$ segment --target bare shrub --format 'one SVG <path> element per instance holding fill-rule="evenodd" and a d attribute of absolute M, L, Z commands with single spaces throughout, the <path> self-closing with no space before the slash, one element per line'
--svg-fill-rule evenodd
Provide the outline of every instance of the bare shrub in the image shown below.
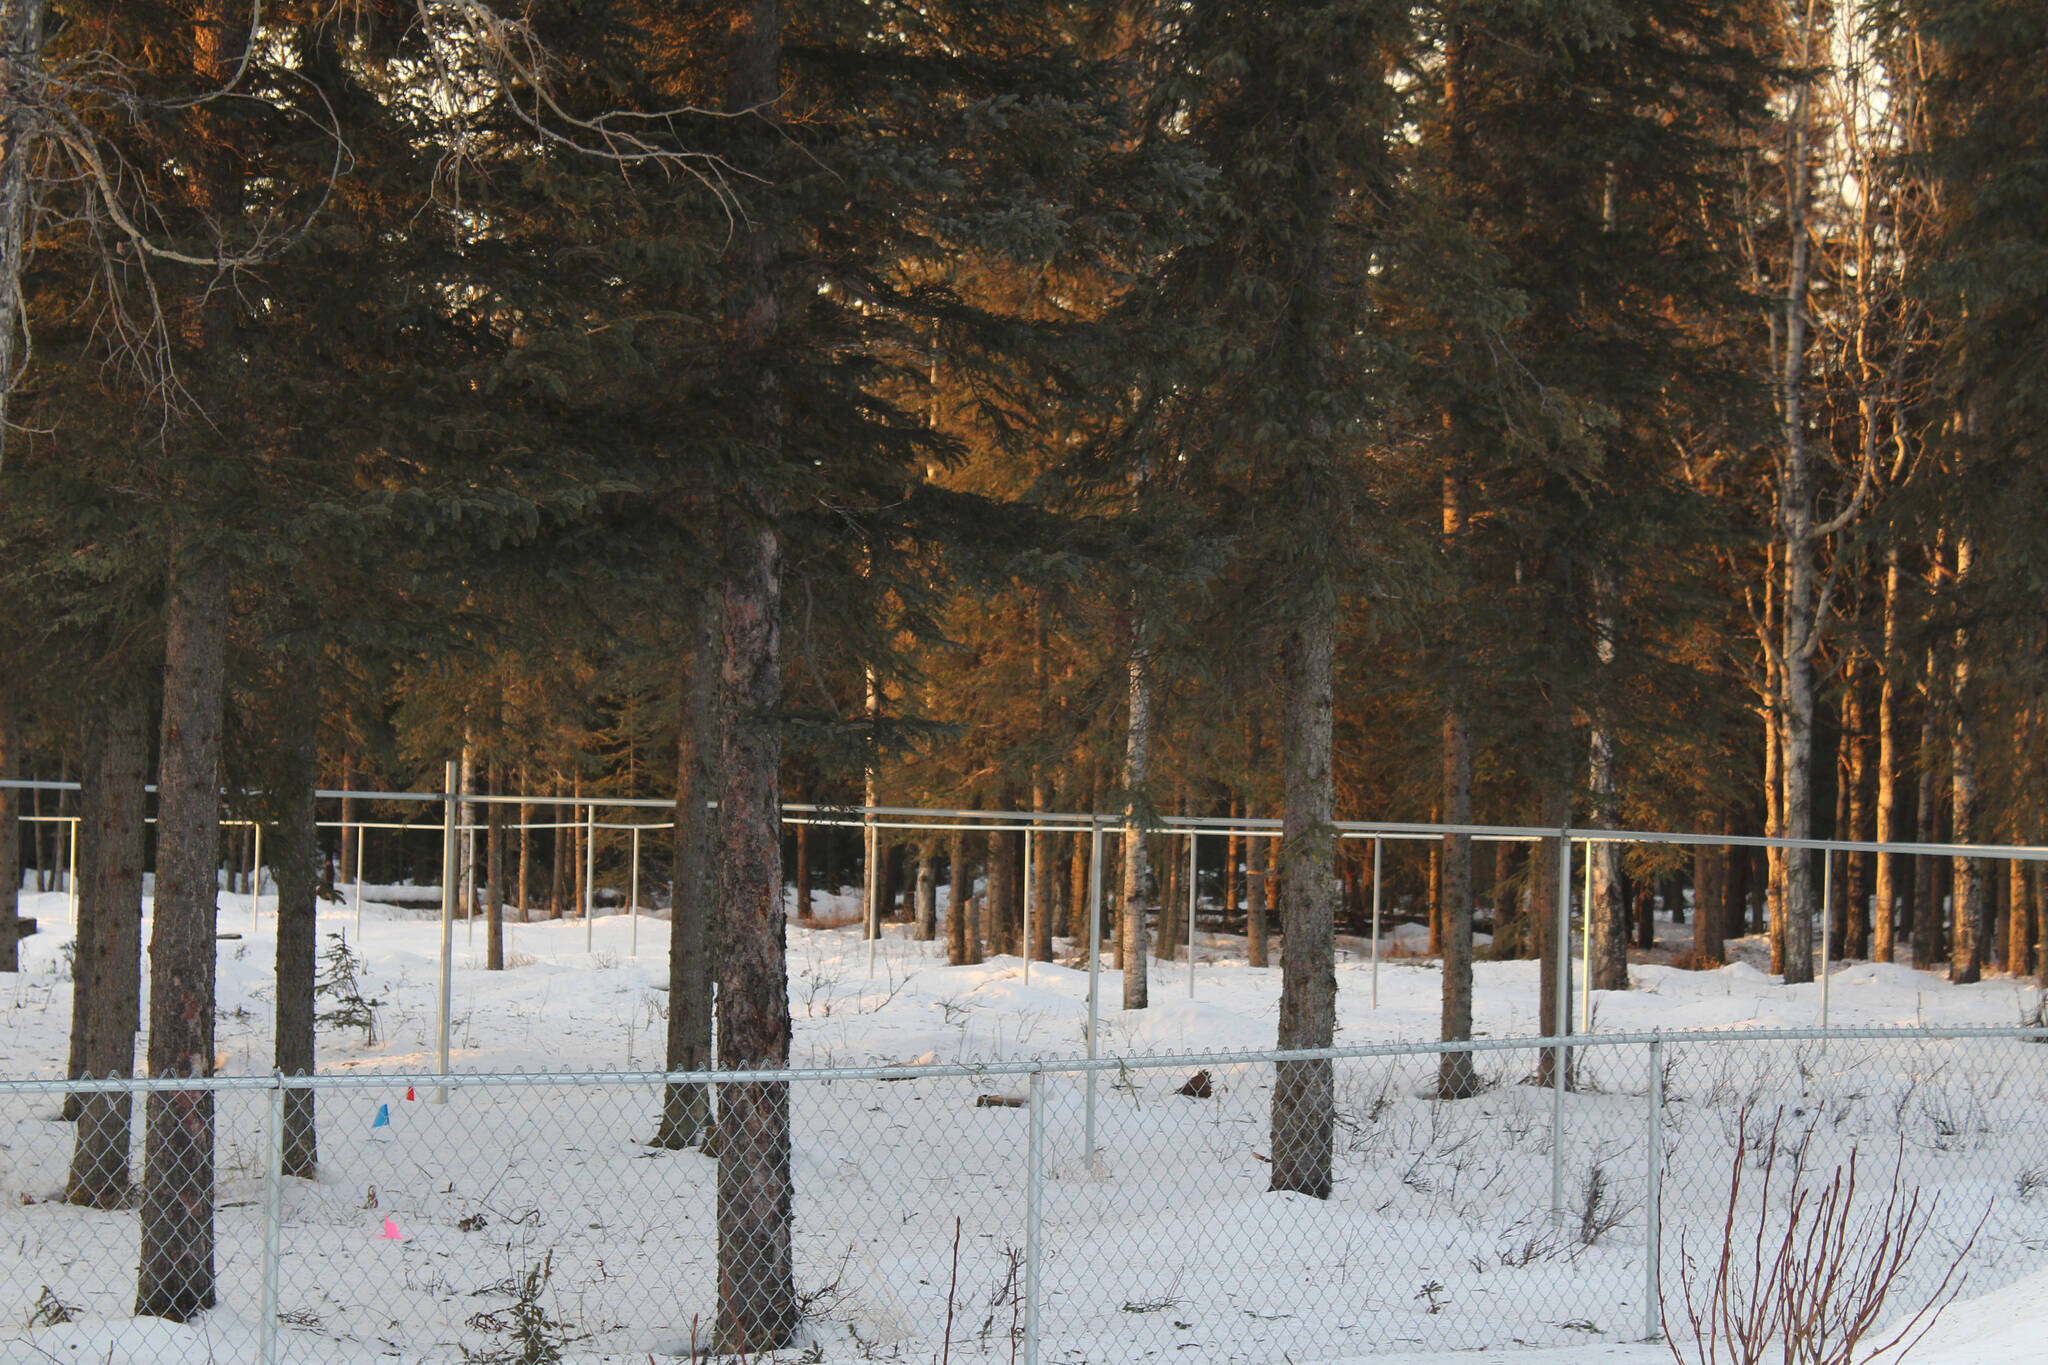
<path fill-rule="evenodd" d="M 1901 1181 L 1904 1141 L 1899 1142 L 1889 1182 L 1876 1196 L 1859 1196 L 1859 1149 L 1823 1183 L 1806 1175 L 1805 1142 L 1780 1142 L 1781 1113 L 1769 1126 L 1752 1128 L 1746 1106 L 1736 1126 L 1729 1192 L 1719 1249 L 1700 1274 L 1681 1240 L 1683 1327 L 1674 1333 L 1669 1295 L 1659 1294 L 1664 1337 L 1678 1365 L 1758 1365 L 1768 1357 L 1792 1365 L 1856 1365 L 1905 1357 L 1932 1328 L 1940 1312 L 1959 1296 L 1966 1278 L 1961 1268 L 1982 1230 L 1989 1206 L 1944 1269 L 1938 1282 L 1912 1305 L 1878 1345 L 1867 1347 L 1895 1290 L 1905 1288 L 1907 1271 L 1926 1242 L 1940 1204 Z M 1745 1169 L 1753 1164 L 1761 1177 L 1752 1217 L 1743 1198 Z M 1779 1164 L 1781 1150 L 1796 1155 L 1789 1172 Z M 1785 1205 L 1780 1219 L 1770 1216 L 1775 1201 Z"/>

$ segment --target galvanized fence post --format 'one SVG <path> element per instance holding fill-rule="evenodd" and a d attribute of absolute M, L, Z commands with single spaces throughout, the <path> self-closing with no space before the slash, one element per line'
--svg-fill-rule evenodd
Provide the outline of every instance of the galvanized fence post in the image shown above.
<path fill-rule="evenodd" d="M 278 1357 L 278 1342 L 281 1223 L 282 1158 L 285 1099 L 284 1079 L 281 1072 L 274 1072 L 267 1132 L 267 1156 L 264 1185 L 264 1220 L 261 1271 L 259 1341 L 259 1358 L 263 1365 L 274 1365 Z"/>
<path fill-rule="evenodd" d="M 1648 1120 L 1644 1286 L 1644 1341 L 1655 1340 L 1661 1335 L 1661 1182 L 1663 1159 L 1663 1046 L 1661 1038 L 1649 1043 Z"/>
<path fill-rule="evenodd" d="M 1035 1067 L 1029 1074 L 1028 1102 L 1029 1112 L 1028 1130 L 1024 1350 L 1025 1365 L 1038 1365 L 1042 1288 L 1043 1126 L 1043 1070 Z"/>

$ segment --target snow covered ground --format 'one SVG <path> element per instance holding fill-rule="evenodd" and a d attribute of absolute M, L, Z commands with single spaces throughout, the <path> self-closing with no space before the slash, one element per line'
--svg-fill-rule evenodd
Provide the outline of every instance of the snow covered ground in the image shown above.
<path fill-rule="evenodd" d="M 1209 1097 L 1179 1095 L 1190 1069 L 1137 1066 L 1098 1085 L 1098 1160 L 1082 1152 L 1087 1086 L 1074 1074 L 1045 1077 L 1044 1360 L 1341 1359 L 1536 1362 L 1670 1360 L 1643 1337 L 1648 1052 L 1634 1046 L 1587 1050 L 1568 1109 L 1566 1226 L 1549 1221 L 1549 1092 L 1522 1083 L 1536 1063 L 1526 1050 L 1481 1055 L 1486 1094 L 1458 1105 L 1427 1099 L 1434 1056 L 1339 1062 L 1338 1192 L 1329 1202 L 1265 1193 L 1271 1066 L 1212 1066 Z M 422 907 L 375 903 L 323 907 L 322 924 L 365 954 L 364 993 L 379 1000 L 380 1041 L 323 1029 L 322 1072 L 362 1078 L 320 1097 L 321 1175 L 285 1192 L 284 1360 L 459 1359 L 495 1340 L 475 1315 L 506 1307 L 512 1281 L 552 1253 L 546 1306 L 574 1329 L 566 1360 L 637 1360 L 683 1349 L 712 1304 L 711 1161 L 647 1148 L 658 1092 L 646 1084 L 457 1091 L 445 1107 L 381 1078 L 433 1069 L 438 926 Z M 1909 1359 L 1939 1365 L 2047 1359 L 2048 1047 L 1972 1042 L 1674 1045 L 1666 1056 L 1664 1272 L 1667 1304 L 1686 1257 L 1717 1238 L 1736 1132 L 1755 1144 L 1775 1117 L 1785 1159 L 1827 1174 L 1855 1148 L 1867 1186 L 1887 1184 L 1893 1163 L 1940 1204 L 1924 1233 L 1921 1270 L 1935 1278 L 1968 1245 L 1969 1295 Z M 796 1092 L 799 1287 L 815 1295 L 805 1341 L 816 1359 L 1010 1359 L 1015 1348 L 1027 1193 L 1025 1112 L 978 1098 L 1020 1099 L 1023 1076 L 946 1074 L 916 1081 L 810 1084 Z M 0 1361 L 253 1359 L 265 1094 L 220 1100 L 221 1308 L 190 1328 L 131 1322 L 134 1214 L 85 1212 L 59 1203 L 71 1138 L 48 1099 L 0 1096 Z M 792 924 L 788 942 L 797 1067 L 1008 1062 L 1082 1054 L 1086 971 L 1007 958 L 960 968 L 894 925 L 870 965 L 857 929 Z M 508 972 L 483 972 L 482 926 L 455 928 L 454 1067 L 461 1072 L 649 1071 L 662 1062 L 667 936 L 663 920 L 617 914 L 580 920 L 508 925 Z M 1274 1041 L 1279 971 L 1244 966 L 1241 939 L 1203 935 L 1190 997 L 1185 962 L 1155 962 L 1147 1011 L 1105 1011 L 1102 1052 L 1138 1056 L 1263 1049 Z M 1596 1031 L 1799 1028 L 1819 1023 L 1820 986 L 1784 987 L 1757 968 L 1762 944 L 1743 940 L 1736 965 L 1705 974 L 1640 962 L 1630 992 L 1595 993 Z M 1850 965 L 1829 982 L 1833 1026 L 2014 1025 L 2038 1006 L 2039 992 L 2007 978 L 1961 988 L 1906 966 Z M 0 1078 L 61 1077 L 70 1012 L 63 896 L 29 895 L 22 909 L 47 927 L 23 944 L 23 972 L 0 980 Z M 218 1035 L 224 1074 L 267 1072 L 272 1001 L 270 898 L 252 925 L 247 896 L 223 896 Z M 1380 963 L 1376 1010 L 1363 943 L 1346 938 L 1339 968 L 1339 1044 L 1431 1039 L 1438 1024 L 1437 964 L 1410 956 Z M 1496 1039 L 1536 1033 L 1536 964 L 1479 963 L 1475 1032 Z M 25 1328 L 45 1285 L 77 1320 Z M 853 916 L 851 896 L 820 897 L 821 923 Z"/>

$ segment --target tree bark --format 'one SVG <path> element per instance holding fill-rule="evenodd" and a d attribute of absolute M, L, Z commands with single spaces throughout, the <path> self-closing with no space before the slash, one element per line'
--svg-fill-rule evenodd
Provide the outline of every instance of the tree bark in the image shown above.
<path fill-rule="evenodd" d="M 1966 844 L 1976 839 L 1978 818 L 1977 751 L 1975 700 L 1971 680 L 1971 643 L 1967 629 L 1959 628 L 1954 633 L 1953 685 L 1951 726 L 1952 752 L 1951 779 L 1953 842 Z M 1982 859 L 1959 858 L 1954 861 L 1954 887 L 1950 944 L 1951 981 L 1970 984 L 1980 980 L 1984 957 L 1984 926 L 1987 890 Z M 1966 537 L 1958 541 L 1955 580 L 1960 590 L 1972 569 L 1972 544 Z"/>
<path fill-rule="evenodd" d="M 1260 864 L 1272 839 L 1247 836 L 1245 840 L 1248 966 L 1264 969 L 1269 966 L 1269 928 L 1266 891 L 1268 874 Z M 1256 807 L 1249 799 L 1244 806 L 1247 820 L 1256 818 Z"/>
<path fill-rule="evenodd" d="M 1496 957 L 1525 956 L 1527 948 L 1526 928 L 1519 906 L 1519 894 L 1514 882 L 1515 845 L 1506 842 L 1495 845 L 1493 895 L 1493 952 Z"/>
<path fill-rule="evenodd" d="M 1627 963 L 1628 929 L 1627 907 L 1622 894 L 1620 845 L 1607 842 L 1588 845 L 1587 855 L 1592 861 L 1592 903 L 1584 909 L 1590 917 L 1593 954 L 1591 989 L 1629 990 Z M 1616 796 L 1611 738 L 1604 728 L 1595 726 L 1589 736 L 1591 751 L 1591 794 L 1599 824 L 1611 828 L 1615 822 Z"/>
<path fill-rule="evenodd" d="M 486 805 L 486 886 L 487 950 L 486 971 L 504 971 L 504 910 L 505 868 L 504 805 L 494 801 Z M 492 761 L 487 767 L 487 791 L 492 796 L 503 795 L 504 777 L 502 765 Z"/>
<path fill-rule="evenodd" d="M 1542 1036 L 1563 1036 L 1573 1031 L 1568 1008 L 1561 1013 L 1558 1008 L 1559 983 L 1561 978 L 1566 1001 L 1570 1000 L 1571 962 L 1569 934 L 1561 938 L 1557 930 L 1562 906 L 1569 906 L 1570 887 L 1561 880 L 1557 846 L 1547 841 L 1531 850 L 1529 913 L 1530 940 L 1539 962 L 1538 1028 Z M 1541 781 L 1541 824 L 1563 828 L 1571 821 L 1570 783 L 1559 775 Z M 1539 1054 L 1536 1079 L 1538 1085 L 1554 1084 L 1555 1054 L 1547 1049 Z M 1546 723 L 1560 725 L 1561 717 Z M 1565 1083 L 1570 1084 L 1569 1068 Z"/>
<path fill-rule="evenodd" d="M 213 1072 L 220 767 L 227 616 L 227 578 L 224 566 L 185 546 L 173 554 L 167 587 L 165 680 L 149 1007 L 148 1070 L 153 1078 L 205 1078 Z M 145 1105 L 145 1143 L 136 1314 L 185 1321 L 215 1305 L 213 1097 L 209 1091 L 152 1091 Z"/>
<path fill-rule="evenodd" d="M 356 864 L 355 852 L 360 833 L 355 827 L 356 803 L 354 797 L 341 798 L 340 815 L 342 825 L 339 835 L 335 882 L 354 881 Z M 342 790 L 349 791 L 355 788 L 356 766 L 353 745 L 345 749 L 342 757 L 340 778 Z"/>
<path fill-rule="evenodd" d="M 532 829 L 534 806 L 523 800 L 519 806 L 519 833 L 517 905 L 521 923 L 531 920 Z M 532 791 L 529 769 L 523 763 L 520 768 L 520 789 L 522 796 Z"/>
<path fill-rule="evenodd" d="M 719 817 L 712 803 L 719 799 L 721 729 L 720 690 L 724 600 L 719 592 L 709 589 L 698 592 L 683 685 L 681 722 L 678 729 L 677 804 L 673 850 L 666 1068 L 671 1071 L 705 1071 L 713 1067 L 713 922 L 720 903 L 717 855 Z M 665 1085 L 662 1113 L 653 1146 L 678 1149 L 703 1141 L 711 1119 L 711 1096 L 702 1082 Z"/>
<path fill-rule="evenodd" d="M 80 928 L 74 978 L 91 978 L 83 1074 L 93 1080 L 132 1076 L 140 1014 L 141 904 L 144 852 L 144 788 L 148 753 L 146 703 L 141 693 L 125 690 L 104 698 L 87 720 L 81 813 Z M 82 1095 L 66 1197 L 70 1202 L 108 1210 L 124 1206 L 130 1194 L 130 1136 L 133 1098 L 124 1092 Z"/>
<path fill-rule="evenodd" d="M 1009 831 L 994 831 L 988 835 L 989 871 L 985 899 L 984 929 L 988 953 L 999 956 L 1015 951 L 1021 912 L 1016 897 L 1018 853 L 1015 837 Z M 997 808 L 1012 809 L 1011 794 L 1007 788 L 997 796 Z"/>
<path fill-rule="evenodd" d="M 1442 840 L 1443 898 L 1441 1040 L 1464 1041 L 1471 1039 L 1473 1007 L 1473 904 L 1471 839 L 1466 835 L 1449 835 Z M 1455 706 L 1446 712 L 1443 724 L 1443 807 L 1449 824 L 1471 824 L 1471 750 L 1462 711 Z M 1479 1087 L 1470 1052 L 1448 1052 L 1440 1055 L 1437 1088 L 1439 1098 L 1458 1099 L 1478 1094 Z"/>
<path fill-rule="evenodd" d="M 780 821 L 781 546 L 773 495 L 744 485 L 719 508 L 725 635 L 720 694 L 721 755 L 716 969 L 719 1061 L 723 1068 L 780 1069 L 788 1064 L 790 1039 Z M 787 1083 L 755 1081 L 721 1086 L 718 1126 L 718 1351 L 761 1354 L 787 1345 L 800 1313 L 794 1284 L 790 1092 Z M 777 223 L 765 200 L 740 229 L 731 252 L 727 312 L 732 386 L 750 402 L 742 426 L 753 460 L 773 469 L 783 458 L 788 397 L 772 351 L 782 318 Z M 779 0 L 738 0 L 731 12 L 731 50 L 725 92 L 726 109 L 750 121 L 740 134 L 739 169 L 771 183 L 779 140 L 783 16 Z"/>
<path fill-rule="evenodd" d="M 796 913 L 800 921 L 814 918 L 811 862 L 810 857 L 810 825 L 798 824 L 795 831 L 794 841 Z"/>
<path fill-rule="evenodd" d="M 281 791 L 264 803 L 271 807 L 274 849 L 271 861 L 277 875 L 276 1012 L 274 1063 L 281 1076 L 311 1076 L 315 1070 L 315 998 L 318 860 L 315 792 L 318 785 L 318 645 L 296 645 L 286 653 L 281 673 L 283 732 L 277 739 Z M 315 1091 L 292 1087 L 285 1092 L 281 1171 L 286 1175 L 312 1178 L 318 1161 Z"/>
<path fill-rule="evenodd" d="M 790 1039 L 780 854 L 779 769 L 780 637 L 780 550 L 777 532 L 756 509 L 728 507 L 721 516 L 726 562 L 720 808 L 717 1030 L 722 1068 L 779 1069 L 787 1065 Z M 785 1345 L 798 1320 L 791 1242 L 792 1177 L 788 1084 L 758 1081 L 721 1086 L 718 1122 L 718 1350 L 729 1353 L 773 1351 Z M 758 0 L 742 12 L 749 23 L 736 58 L 766 65 L 760 75 L 772 82 L 777 63 L 760 49 L 779 50 L 777 0 Z M 779 392 L 764 375 L 762 400 L 779 402 Z"/>
<path fill-rule="evenodd" d="M 1233 830 L 1227 835 L 1226 852 L 1223 874 L 1222 901 L 1224 923 L 1226 932 L 1235 921 L 1241 904 L 1239 870 L 1243 857 L 1245 841 L 1240 832 Z M 1228 816 L 1234 822 L 1244 817 L 1243 801 L 1233 793 L 1228 804 Z"/>
<path fill-rule="evenodd" d="M 1727 849 L 1709 845 L 1695 845 L 1693 852 L 1694 879 L 1693 962 L 1696 968 L 1718 967 L 1726 964 L 1722 922 L 1730 858 Z M 1699 826 L 1704 830 L 1711 828 L 1712 815 L 1702 815 Z"/>
<path fill-rule="evenodd" d="M 935 854 L 933 842 L 928 837 L 919 847 L 916 872 L 914 941 L 928 942 L 935 940 L 937 928 Z"/>
<path fill-rule="evenodd" d="M 970 964 L 968 901 L 972 894 L 972 883 L 966 872 L 966 842 L 964 832 L 956 830 L 950 835 L 948 861 L 948 903 L 946 911 L 946 927 L 948 943 L 948 964 L 954 966 Z"/>
<path fill-rule="evenodd" d="M 549 806 L 551 828 L 549 832 L 550 878 L 548 912 L 550 918 L 559 919 L 563 917 L 567 897 L 566 884 L 570 860 L 568 831 L 565 825 L 575 820 L 574 807 L 556 803 Z M 558 770 L 554 776 L 552 795 L 558 798 L 565 794 L 566 786 Z"/>
<path fill-rule="evenodd" d="M 1858 841 L 1869 840 L 1871 813 L 1868 795 L 1870 742 L 1866 732 L 1867 714 L 1862 673 L 1860 669 L 1849 680 L 1845 695 L 1844 740 L 1848 750 L 1845 771 L 1848 837 Z M 1841 944 L 1842 957 L 1860 959 L 1869 956 L 1872 926 L 1875 916 L 1871 902 L 1871 885 L 1875 859 L 1871 854 L 1855 853 L 1848 855 L 1845 872 L 1846 922 Z"/>
<path fill-rule="evenodd" d="M 1144 899 L 1147 870 L 1147 842 L 1142 823 L 1152 810 L 1147 794 L 1151 724 L 1151 691 L 1144 633 L 1134 595 L 1132 617 L 1132 638 L 1127 662 L 1128 702 L 1125 757 L 1121 781 L 1125 796 L 1120 938 L 1123 979 L 1122 1005 L 1126 1010 L 1148 1007 L 1148 945 Z"/>
<path fill-rule="evenodd" d="M 1877 735 L 1879 753 L 1876 798 L 1876 838 L 1879 843 L 1900 842 L 1899 798 L 1902 780 L 1898 749 L 1899 713 L 1903 664 L 1899 643 L 1902 579 L 1897 545 L 1887 547 L 1879 676 L 1880 684 Z M 1895 959 L 1895 936 L 1905 855 L 1882 853 L 1877 855 L 1873 896 L 1871 954 L 1874 961 L 1889 963 Z"/>
<path fill-rule="evenodd" d="M 1931 971 L 1943 954 L 1942 928 L 1944 911 L 1935 881 L 1936 859 L 1918 854 L 1914 859 L 1914 898 L 1912 943 L 1915 967 Z M 1928 650 L 1929 695 L 1923 709 L 1916 811 L 1916 842 L 1932 842 L 1937 812 L 1936 787 L 1937 708 L 1933 692 L 1937 675 L 1935 652 Z"/>
<path fill-rule="evenodd" d="M 1336 905 L 1333 753 L 1334 591 L 1324 582 L 1313 584 L 1283 642 L 1283 817 L 1282 978 L 1277 1045 L 1282 1050 L 1328 1048 L 1334 1041 L 1336 987 L 1334 934 Z M 1333 1063 L 1321 1060 L 1277 1063 L 1272 1105 L 1272 1188 L 1328 1198 L 1332 1187 L 1335 1108 Z M 1320 500 L 1311 492 L 1300 511 L 1311 512 Z M 1302 525 L 1323 525 L 1321 517 L 1304 517 Z"/>
<path fill-rule="evenodd" d="M 2024 977 L 2032 973 L 2036 923 L 2025 862 L 2012 858 L 2006 863 L 2007 897 L 2009 920 L 2007 933 L 2008 951 L 2006 970 L 2014 977 Z"/>

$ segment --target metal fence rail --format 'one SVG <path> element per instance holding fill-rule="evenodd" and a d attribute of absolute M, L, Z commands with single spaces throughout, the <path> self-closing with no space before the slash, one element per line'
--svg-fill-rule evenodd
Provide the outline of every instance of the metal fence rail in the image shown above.
<path fill-rule="evenodd" d="M 793 1249 L 811 1359 L 1109 1360 L 1192 1351 L 1202 1360 L 1304 1361 L 1385 1351 L 1564 1345 L 1687 1332 L 1680 1293 L 1719 1257 L 1734 1165 L 1779 1164 L 1775 1190 L 1747 1183 L 1734 1211 L 1741 1229 L 1783 1229 L 1793 1185 L 1815 1191 L 1857 1156 L 1867 1198 L 1881 1203 L 1894 1171 L 1926 1210 L 1893 1312 L 1914 1307 L 1958 1261 L 1979 1294 L 2033 1270 L 2048 1246 L 2048 1033 L 2036 1028 L 1610 1034 L 1569 1040 L 1571 1090 L 1529 1084 L 1565 1039 L 1511 1039 L 1320 1050 L 747 1073 L 367 1074 L 211 1078 L 218 1306 L 185 1325 L 135 1315 L 138 1216 L 132 1198 L 149 1096 L 194 1090 L 193 1081 L 0 1082 L 0 1361 L 337 1362 L 494 1360 L 518 1324 L 553 1336 L 565 1361 L 639 1361 L 706 1350 L 716 1299 L 716 1158 L 650 1147 L 665 1083 L 787 1082 L 793 1134 Z M 1329 1076 L 1331 1197 L 1272 1192 L 1274 1085 L 1283 1063 Z M 311 1091 L 320 1144 L 313 1178 L 287 1176 L 282 1124 L 288 1091 Z M 1470 1058 L 1477 1094 L 1434 1099 L 1445 1055 Z M 78 1207 L 82 1142 L 94 1152 L 104 1208 Z M 79 1123 L 58 1116 L 67 1092 L 84 1097 Z"/>

